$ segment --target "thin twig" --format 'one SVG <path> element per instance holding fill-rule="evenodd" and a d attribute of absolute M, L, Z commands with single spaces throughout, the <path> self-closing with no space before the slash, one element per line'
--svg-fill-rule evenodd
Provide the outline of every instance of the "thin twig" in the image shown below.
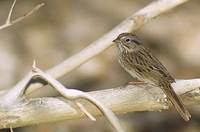
<path fill-rule="evenodd" d="M 16 23 L 20 22 L 21 21 L 27 17 L 31 15 L 38 10 L 43 6 L 44 6 L 44 3 L 42 3 L 38 5 L 28 12 L 24 14 L 24 15 L 13 20 L 11 20 L 12 15 L 14 7 L 15 7 L 16 1 L 17 0 L 14 0 L 14 1 L 9 11 L 8 16 L 6 20 L 5 24 L 4 24 L 0 26 L 0 30 L 7 28 L 15 24 Z"/>
<path fill-rule="evenodd" d="M 9 12 L 6 22 L 6 24 L 10 24 L 11 20 L 12 13 L 15 5 L 16 4 L 16 0 L 14 0 Z"/>
<path fill-rule="evenodd" d="M 22 16 L 17 18 L 11 22 L 12 25 L 21 21 L 27 17 L 31 15 L 35 12 L 39 10 L 39 9 L 46 4 L 42 3 L 38 5 L 34 8 L 28 12 L 26 13 Z"/>
<path fill-rule="evenodd" d="M 81 110 L 82 110 L 89 119 L 93 121 L 96 121 L 96 118 L 89 113 L 81 103 L 78 102 L 76 103 L 77 105 L 80 109 Z"/>
<path fill-rule="evenodd" d="M 12 127 L 10 127 L 10 132 L 14 132 Z"/>
<path fill-rule="evenodd" d="M 189 0 L 159 0 L 151 3 L 142 9 L 137 12 L 133 14 L 122 22 L 122 23 L 117 26 L 112 30 L 100 38 L 96 41 L 92 43 L 87 47 L 78 53 L 72 56 L 61 63 L 48 70 L 47 69 L 47 73 L 51 75 L 54 78 L 58 78 L 63 76 L 70 72 L 82 64 L 101 53 L 106 49 L 113 45 L 112 40 L 114 40 L 120 33 L 125 32 L 132 32 L 136 31 L 152 19 L 163 13 L 168 11 L 173 8 L 188 1 Z M 27 89 L 26 94 L 30 93 L 35 90 L 43 86 L 44 85 L 40 83 L 36 83 L 31 85 L 29 85 L 31 86 Z"/>

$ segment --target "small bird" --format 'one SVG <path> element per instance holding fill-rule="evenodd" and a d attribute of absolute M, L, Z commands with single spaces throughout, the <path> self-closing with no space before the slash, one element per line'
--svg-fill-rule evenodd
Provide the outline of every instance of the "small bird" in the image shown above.
<path fill-rule="evenodd" d="M 160 87 L 167 97 L 171 102 L 178 112 L 182 117 L 185 121 L 188 121 L 191 117 L 190 113 L 186 109 L 178 95 L 176 94 L 171 85 L 171 83 L 175 82 L 175 80 L 170 74 L 167 70 L 157 58 L 150 52 L 148 48 L 145 48 L 142 44 L 142 43 L 138 38 L 137 36 L 131 33 L 122 33 L 114 40 L 113 40 L 117 45 L 119 53 L 119 62 L 124 69 L 133 77 L 143 82 L 155 85 Z"/>

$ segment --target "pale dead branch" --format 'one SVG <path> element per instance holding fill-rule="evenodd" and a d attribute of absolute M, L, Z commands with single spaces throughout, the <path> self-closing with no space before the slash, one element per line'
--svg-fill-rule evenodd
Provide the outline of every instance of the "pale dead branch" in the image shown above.
<path fill-rule="evenodd" d="M 13 20 L 11 20 L 12 15 L 13 11 L 14 8 L 17 0 L 14 0 L 12 5 L 9 11 L 8 16 L 6 20 L 5 24 L 4 24 L 0 26 L 0 30 L 7 28 L 15 24 L 16 23 L 20 22 L 21 21 L 27 17 L 31 15 L 38 10 L 43 6 L 44 6 L 44 3 L 42 3 L 38 5 L 34 8 L 28 12 L 24 14 L 24 15 Z"/>
<path fill-rule="evenodd" d="M 88 112 L 80 102 L 77 102 L 78 99 L 85 100 L 89 102 L 95 106 L 100 110 L 103 115 L 105 115 L 116 130 L 116 131 L 120 132 L 124 132 L 117 118 L 111 110 L 104 106 L 104 105 L 88 94 L 83 92 L 79 90 L 71 89 L 69 89 L 65 87 L 59 82 L 53 78 L 49 75 L 45 73 L 39 69 L 35 66 L 35 62 L 34 60 L 32 71 L 23 79 L 13 88 L 0 95 L 0 109 L 8 111 L 16 106 L 18 107 L 22 102 L 24 90 L 25 90 L 28 84 L 31 80 L 36 78 L 40 78 L 45 81 L 54 88 L 64 97 L 69 100 L 74 101 L 78 104 L 79 108 L 81 108 L 80 110 L 92 119 L 94 119 L 92 115 Z"/>
<path fill-rule="evenodd" d="M 64 120 L 83 118 L 85 117 L 83 112 L 79 111 L 74 107 L 73 102 L 60 97 L 56 98 L 49 98 L 45 97 L 43 98 L 25 99 L 23 100 L 12 108 L 5 111 L 1 111 L 0 118 L 0 128 L 19 127 L 30 125 L 43 123 L 48 122 L 52 122 Z M 113 111 L 118 114 L 123 114 L 128 112 L 145 111 L 158 111 L 167 110 L 170 103 L 168 103 L 163 93 L 159 88 L 147 84 L 145 85 L 133 86 L 129 86 L 110 89 L 90 92 L 88 93 L 94 98 L 102 103 Z M 184 102 L 188 106 L 198 104 L 200 103 L 200 79 L 194 79 L 190 80 L 181 80 L 173 84 L 176 92 L 180 95 Z M 85 108 L 91 115 L 96 116 L 102 114 L 94 106 L 87 102 L 82 100 L 78 100 Z M 177 118 L 180 118 L 178 114 L 177 113 Z M 182 90 L 180 89 L 184 89 L 184 93 Z"/>

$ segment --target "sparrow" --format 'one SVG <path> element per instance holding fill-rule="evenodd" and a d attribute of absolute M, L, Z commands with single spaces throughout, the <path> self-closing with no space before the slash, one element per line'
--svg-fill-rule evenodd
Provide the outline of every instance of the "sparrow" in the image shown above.
<path fill-rule="evenodd" d="M 171 83 L 175 83 L 175 80 L 170 74 L 163 64 L 152 54 L 148 48 L 144 47 L 143 43 L 141 41 L 135 34 L 129 33 L 122 33 L 114 40 L 112 41 L 117 44 L 118 50 L 118 58 L 119 62 L 124 69 L 133 77 L 143 82 L 155 85 L 159 87 L 164 93 L 184 120 L 186 121 L 190 120 L 191 116 L 190 114 L 184 105 L 181 99 L 175 92 L 171 85 Z"/>

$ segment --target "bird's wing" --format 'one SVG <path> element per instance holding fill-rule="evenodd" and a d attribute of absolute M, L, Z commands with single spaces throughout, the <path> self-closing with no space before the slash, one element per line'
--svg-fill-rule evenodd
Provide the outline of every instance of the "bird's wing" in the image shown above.
<path fill-rule="evenodd" d="M 151 52 L 147 49 L 143 47 L 141 49 L 136 51 L 133 56 L 135 59 L 135 67 L 146 72 L 145 76 L 151 76 L 151 78 L 153 77 L 155 79 L 165 79 L 169 81 L 170 83 L 175 82 L 175 80 L 170 74 L 168 71 L 156 57 L 151 54 Z"/>

